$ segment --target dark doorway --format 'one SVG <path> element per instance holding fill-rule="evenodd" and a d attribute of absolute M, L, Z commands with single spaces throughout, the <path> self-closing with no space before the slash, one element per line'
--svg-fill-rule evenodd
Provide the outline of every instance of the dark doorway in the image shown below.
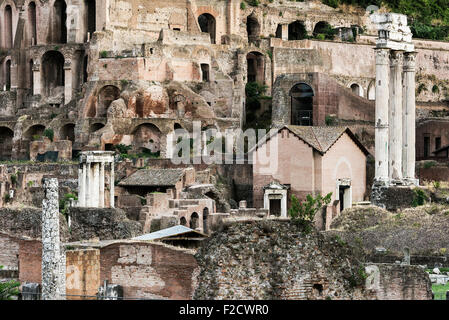
<path fill-rule="evenodd" d="M 96 30 L 96 4 L 95 0 L 85 0 L 87 11 L 86 17 L 87 19 L 86 26 L 87 24 L 87 32 L 90 33 L 90 37 L 92 37 L 92 35 Z"/>
<path fill-rule="evenodd" d="M 33 94 L 34 88 L 34 82 L 33 65 L 33 60 L 30 60 L 29 63 L 29 86 L 31 93 L 32 94 Z"/>
<path fill-rule="evenodd" d="M 9 91 L 11 87 L 11 60 L 7 60 L 5 66 L 5 80 L 6 90 Z"/>
<path fill-rule="evenodd" d="M 198 213 L 194 212 L 195 213 L 192 213 L 190 220 L 190 228 L 194 230 L 198 228 L 199 226 L 199 217 Z"/>
<path fill-rule="evenodd" d="M 441 137 L 436 137 L 435 140 L 435 150 L 437 150 L 441 148 Z"/>
<path fill-rule="evenodd" d="M 50 51 L 45 53 L 42 59 L 42 70 L 41 74 L 43 87 L 42 90 L 45 96 L 50 96 L 54 88 L 64 86 L 65 81 L 64 76 L 64 57 L 60 52 L 56 51 Z"/>
<path fill-rule="evenodd" d="M 307 32 L 303 22 L 299 21 L 296 21 L 288 25 L 288 40 L 302 40 L 307 38 Z"/>
<path fill-rule="evenodd" d="M 349 204 L 345 202 L 345 196 L 348 191 L 349 193 L 349 186 L 339 186 L 339 194 L 340 212 L 341 212 L 347 207 L 349 207 Z"/>
<path fill-rule="evenodd" d="M 291 103 L 291 125 L 312 126 L 313 124 L 313 101 L 314 93 L 312 88 L 308 85 L 304 83 L 299 83 L 294 86 L 290 91 Z"/>
<path fill-rule="evenodd" d="M 282 26 L 280 23 L 277 27 L 275 35 L 276 38 L 282 39 Z"/>
<path fill-rule="evenodd" d="M 53 21 L 52 25 L 53 29 L 53 39 L 52 39 L 54 43 L 67 43 L 67 35 L 66 18 L 67 20 L 66 11 L 66 5 L 65 1 L 61 0 L 56 0 L 53 7 Z"/>
<path fill-rule="evenodd" d="M 270 210 L 270 215 L 280 216 L 281 214 L 281 199 L 271 199 L 269 200 L 270 202 L 269 206 Z"/>
<path fill-rule="evenodd" d="M 12 142 L 14 134 L 12 130 L 6 127 L 0 127 L 0 159 L 1 161 L 6 160 L 11 160 L 13 142 L 12 144 Z"/>
<path fill-rule="evenodd" d="M 259 84 L 263 84 L 265 77 L 264 78 L 265 70 L 265 64 L 264 57 L 261 53 L 257 52 L 254 51 L 247 54 L 247 76 L 248 82 L 258 82 Z"/>
<path fill-rule="evenodd" d="M 6 5 L 4 12 L 5 34 L 4 32 L 5 38 L 5 44 L 6 48 L 12 48 L 13 46 L 13 30 L 12 13 L 12 9 L 10 5 Z"/>
<path fill-rule="evenodd" d="M 425 158 L 429 157 L 430 153 L 430 137 L 424 137 L 424 156 Z"/>
<path fill-rule="evenodd" d="M 209 66 L 208 64 L 201 64 L 202 77 L 202 81 L 204 82 L 208 82 L 210 81 Z"/>
<path fill-rule="evenodd" d="M 216 43 L 216 38 L 215 34 L 216 32 L 216 25 L 215 18 L 210 14 L 206 13 L 204 14 L 203 14 L 198 17 L 198 21 L 201 31 L 210 34 L 211 43 L 214 44 Z"/>
<path fill-rule="evenodd" d="M 29 34 L 31 38 L 31 45 L 36 45 L 37 43 L 37 27 L 36 22 L 37 24 L 36 15 L 36 6 L 34 2 L 30 2 L 28 6 L 28 18 L 29 30 Z"/>
<path fill-rule="evenodd" d="M 208 232 L 208 222 L 209 210 L 207 207 L 203 209 L 203 232 L 207 234 Z"/>
<path fill-rule="evenodd" d="M 257 19 L 254 14 L 251 14 L 251 15 L 247 17 L 247 31 L 248 39 L 249 43 L 253 43 L 258 39 L 260 32 L 260 25 Z"/>

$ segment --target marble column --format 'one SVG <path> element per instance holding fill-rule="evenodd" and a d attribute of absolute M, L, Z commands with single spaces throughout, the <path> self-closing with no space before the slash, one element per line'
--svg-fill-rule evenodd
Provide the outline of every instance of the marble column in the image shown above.
<path fill-rule="evenodd" d="M 402 81 L 403 57 L 403 51 L 394 50 L 391 51 L 390 82 L 390 91 L 389 104 L 390 108 L 389 113 L 389 174 L 390 182 L 402 182 L 402 100 L 402 96 L 403 92 Z"/>
<path fill-rule="evenodd" d="M 415 168 L 416 154 L 415 146 L 416 134 L 415 130 L 416 124 L 415 125 L 416 109 L 415 89 L 416 83 L 415 84 L 416 62 L 416 52 L 408 52 L 404 54 L 404 74 L 403 81 L 404 85 L 403 122 L 403 151 L 402 155 L 403 159 L 403 166 L 402 171 L 404 180 L 408 183 L 417 184 L 415 176 Z"/>
<path fill-rule="evenodd" d="M 72 99 L 72 72 L 71 65 L 67 63 L 65 63 L 64 68 L 64 105 L 68 104 Z"/>
<path fill-rule="evenodd" d="M 79 167 L 78 178 L 79 189 L 78 196 L 78 202 L 79 206 L 84 207 L 86 202 L 86 189 L 85 191 L 86 185 L 85 187 L 86 181 L 86 169 L 85 164 L 81 163 Z"/>
<path fill-rule="evenodd" d="M 92 205 L 92 194 L 93 190 L 92 185 L 92 172 L 91 163 L 87 163 L 86 166 L 86 184 L 87 188 L 86 201 L 86 207 L 91 207 Z"/>
<path fill-rule="evenodd" d="M 375 49 L 376 61 L 376 89 L 375 112 L 375 181 L 384 182 L 384 183 L 388 182 L 389 177 L 388 172 L 388 160 L 389 128 L 389 119 L 388 115 L 389 105 L 389 77 L 390 67 L 389 49 L 377 48 Z"/>
<path fill-rule="evenodd" d="M 100 164 L 100 168 L 99 187 L 99 206 L 100 208 L 104 208 L 105 206 L 105 196 L 104 192 L 105 178 L 105 174 L 104 176 L 105 170 L 105 165 L 102 161 Z"/>
<path fill-rule="evenodd" d="M 93 171 L 93 202 L 92 207 L 99 207 L 99 197 L 100 189 L 99 185 L 100 165 L 99 163 L 94 163 L 93 168 L 94 168 Z"/>
<path fill-rule="evenodd" d="M 113 162 L 109 165 L 111 166 L 110 175 L 110 207 L 113 208 L 115 207 L 115 202 L 114 204 L 115 199 L 114 198 L 115 192 L 114 187 L 115 187 L 114 183 L 115 179 L 114 174 L 114 162 Z"/>
<path fill-rule="evenodd" d="M 33 66 L 33 95 L 37 95 L 41 94 L 41 84 L 40 69 L 39 65 L 35 64 Z"/>

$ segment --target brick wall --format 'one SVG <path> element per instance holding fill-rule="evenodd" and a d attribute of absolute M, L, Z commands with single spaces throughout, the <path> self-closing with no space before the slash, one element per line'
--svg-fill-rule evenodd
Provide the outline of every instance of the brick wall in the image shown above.
<path fill-rule="evenodd" d="M 100 260 L 101 269 L 100 274 L 101 281 L 106 280 L 110 283 L 123 286 L 125 298 L 182 299 L 191 299 L 194 274 L 197 264 L 192 254 L 187 251 L 168 247 L 160 244 L 131 243 L 117 243 L 105 247 L 101 249 Z"/>
<path fill-rule="evenodd" d="M 42 277 L 41 275 L 42 271 L 42 244 L 40 240 L 21 240 L 19 243 L 19 282 L 26 282 L 41 283 Z"/>
<path fill-rule="evenodd" d="M 81 298 L 69 295 L 80 295 L 95 296 L 100 285 L 100 250 L 96 249 L 88 249 L 86 250 L 72 250 L 66 251 L 66 292 L 68 300 L 77 300 Z"/>

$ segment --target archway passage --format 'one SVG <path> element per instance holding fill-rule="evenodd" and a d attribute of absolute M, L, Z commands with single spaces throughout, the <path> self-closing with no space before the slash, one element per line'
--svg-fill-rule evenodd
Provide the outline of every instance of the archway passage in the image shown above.
<path fill-rule="evenodd" d="M 52 26 L 52 39 L 53 43 L 67 43 L 67 30 L 66 21 L 67 17 L 66 12 L 66 4 L 64 0 L 56 0 L 53 7 Z"/>
<path fill-rule="evenodd" d="M 14 134 L 12 130 L 6 127 L 0 127 L 0 161 L 10 160 L 12 155 L 12 146 L 13 146 L 12 142 Z"/>
<path fill-rule="evenodd" d="M 323 21 L 321 21 L 316 24 L 313 32 L 313 36 L 316 38 L 326 39 L 331 40 L 333 39 L 335 35 L 335 31 L 333 27 L 327 22 Z"/>
<path fill-rule="evenodd" d="M 30 2 L 28 6 L 28 19 L 29 33 L 31 45 L 36 45 L 37 43 L 37 27 L 36 10 L 36 6 L 35 2 Z"/>
<path fill-rule="evenodd" d="M 49 51 L 44 54 L 42 61 L 42 70 L 41 75 L 42 91 L 45 96 L 51 96 L 57 93 L 55 89 L 59 87 L 58 90 L 63 91 L 63 88 L 59 88 L 64 86 L 65 81 L 64 74 L 64 57 L 60 52 L 56 51 Z"/>
<path fill-rule="evenodd" d="M 375 100 L 375 92 L 376 94 L 375 89 L 376 91 L 375 85 L 375 81 L 373 81 L 369 84 L 368 91 L 368 99 L 371 100 Z"/>
<path fill-rule="evenodd" d="M 362 96 L 362 92 L 361 87 L 357 84 L 355 83 L 350 86 L 352 93 L 353 93 L 359 96 Z"/>
<path fill-rule="evenodd" d="M 27 140 L 33 141 L 34 140 L 38 140 L 42 138 L 45 128 L 45 126 L 41 125 L 34 125 L 29 128 L 26 131 L 23 135 L 23 138 Z"/>
<path fill-rule="evenodd" d="M 5 43 L 5 47 L 8 48 L 12 48 L 13 46 L 13 30 L 12 13 L 12 9 L 10 5 L 6 5 L 4 11 L 4 27 Z"/>
<path fill-rule="evenodd" d="M 153 154 L 157 154 L 160 153 L 161 145 L 161 137 L 162 135 L 160 130 L 154 125 L 149 123 L 145 123 L 138 126 L 134 132 L 134 144 L 133 142 L 134 147 L 140 151 L 143 150 L 147 150 Z"/>
<path fill-rule="evenodd" d="M 194 230 L 198 228 L 199 226 L 199 217 L 198 213 L 194 212 L 194 214 L 193 212 L 190 218 L 190 228 Z"/>
<path fill-rule="evenodd" d="M 95 123 L 91 125 L 90 128 L 90 132 L 92 133 L 97 131 L 104 127 L 105 125 L 101 123 Z"/>
<path fill-rule="evenodd" d="M 288 40 L 302 40 L 307 38 L 307 31 L 303 22 L 301 21 L 294 21 L 288 25 Z"/>
<path fill-rule="evenodd" d="M 216 43 L 216 21 L 214 17 L 210 14 L 207 13 L 203 14 L 198 17 L 198 21 L 201 31 L 210 34 L 211 43 L 214 44 Z"/>
<path fill-rule="evenodd" d="M 75 124 L 70 123 L 65 125 L 60 129 L 60 133 L 59 135 L 61 140 L 69 140 L 73 143 L 75 140 Z"/>
<path fill-rule="evenodd" d="M 187 221 L 185 217 L 181 217 L 180 220 L 180 225 L 187 226 Z"/>
<path fill-rule="evenodd" d="M 247 78 L 248 82 L 258 82 L 259 84 L 263 84 L 265 79 L 265 56 L 258 52 L 251 52 L 247 54 Z"/>
<path fill-rule="evenodd" d="M 292 87 L 290 92 L 291 102 L 291 125 L 313 126 L 313 101 L 314 93 L 312 88 L 308 85 L 304 83 L 299 83 Z"/>
<path fill-rule="evenodd" d="M 260 30 L 260 25 L 255 15 L 253 14 L 251 14 L 251 15 L 247 17 L 247 25 L 246 23 L 248 39 L 249 43 L 253 43 L 259 38 Z"/>
<path fill-rule="evenodd" d="M 106 85 L 108 86 L 104 86 L 99 92 L 98 97 L 96 117 L 106 117 L 108 108 L 113 101 L 119 99 L 120 97 L 120 90 L 118 87 L 111 85 Z"/>

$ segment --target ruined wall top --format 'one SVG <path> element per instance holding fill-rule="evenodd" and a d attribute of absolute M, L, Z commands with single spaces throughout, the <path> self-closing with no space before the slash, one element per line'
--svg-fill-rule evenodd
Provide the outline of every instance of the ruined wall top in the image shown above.
<path fill-rule="evenodd" d="M 114 156 L 115 152 L 113 151 L 85 151 L 80 153 L 80 163 L 90 163 L 105 162 L 110 163 L 114 162 Z"/>
<path fill-rule="evenodd" d="M 402 14 L 392 13 L 376 13 L 370 16 L 371 20 L 378 30 L 377 48 L 385 48 L 395 50 L 402 50 L 408 52 L 414 52 L 414 45 L 412 42 L 412 33 L 409 26 L 407 24 L 407 16 Z"/>

